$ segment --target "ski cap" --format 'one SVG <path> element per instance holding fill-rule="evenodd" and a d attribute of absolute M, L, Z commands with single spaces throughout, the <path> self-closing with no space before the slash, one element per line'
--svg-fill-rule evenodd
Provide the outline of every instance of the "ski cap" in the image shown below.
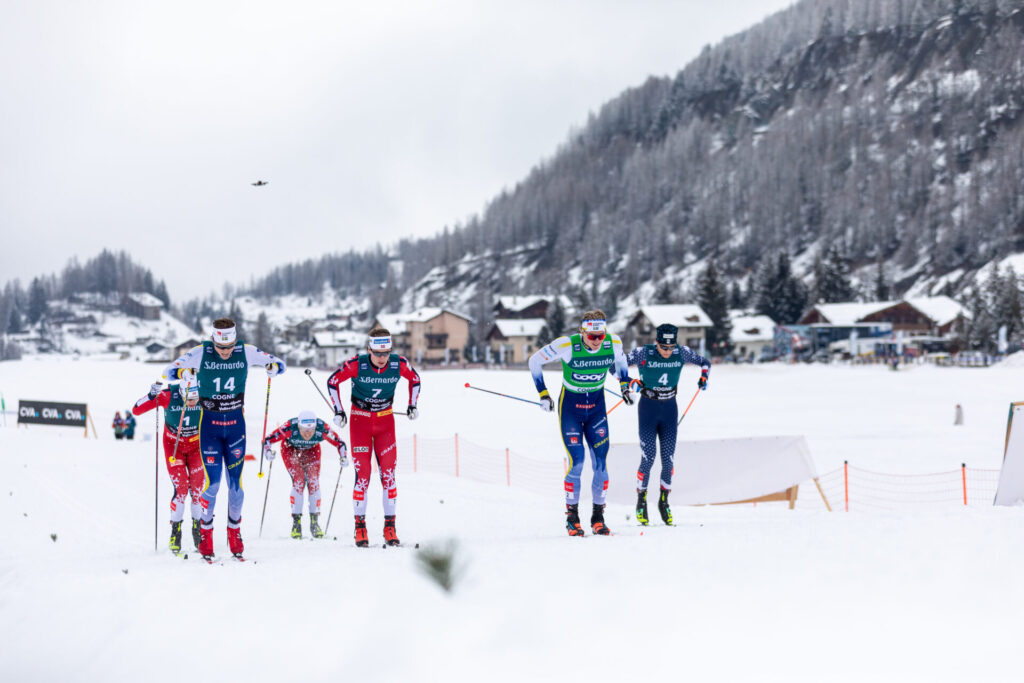
<path fill-rule="evenodd" d="M 390 335 L 385 335 L 387 336 L 371 337 L 370 336 L 368 345 L 371 350 L 378 351 L 388 351 L 392 349 L 392 339 Z"/>
<path fill-rule="evenodd" d="M 581 324 L 582 329 L 586 332 L 600 333 L 606 331 L 606 320 L 602 319 L 590 319 L 588 320 L 583 320 Z"/>
<path fill-rule="evenodd" d="M 658 344 L 667 345 L 673 345 L 677 344 L 678 334 L 678 328 L 671 324 L 666 323 L 656 327 L 656 338 Z"/>
<path fill-rule="evenodd" d="M 317 423 L 317 419 L 314 412 L 309 410 L 303 410 L 298 415 L 298 424 L 301 429 L 308 429 L 315 428 Z"/>
<path fill-rule="evenodd" d="M 184 400 L 198 399 L 199 395 L 198 388 L 198 383 L 193 382 L 193 383 L 180 382 L 178 385 L 178 391 Z"/>
<path fill-rule="evenodd" d="M 235 345 L 237 337 L 235 325 L 227 328 L 212 328 L 212 340 L 216 345 L 225 346 Z"/>

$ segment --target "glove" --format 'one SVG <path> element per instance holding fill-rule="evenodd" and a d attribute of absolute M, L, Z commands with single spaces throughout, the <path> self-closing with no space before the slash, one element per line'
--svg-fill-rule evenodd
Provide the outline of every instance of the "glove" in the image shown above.
<path fill-rule="evenodd" d="M 334 424 L 340 428 L 344 428 L 347 424 L 347 416 L 343 410 L 336 410 L 333 420 Z"/>
<path fill-rule="evenodd" d="M 281 371 L 279 363 L 273 362 L 265 366 L 268 376 L 272 377 L 277 375 L 281 373 Z"/>
<path fill-rule="evenodd" d="M 628 384 L 621 385 L 622 393 L 622 398 L 625 403 L 630 406 L 634 405 L 635 400 L 630 389 Z"/>
<path fill-rule="evenodd" d="M 159 394 L 162 389 L 162 385 L 161 382 L 156 382 L 151 385 L 148 395 L 150 400 L 154 399 Z"/>
<path fill-rule="evenodd" d="M 546 389 L 540 393 L 541 409 L 546 412 L 551 412 L 554 410 L 553 401 L 550 396 L 548 391 Z"/>
<path fill-rule="evenodd" d="M 271 461 L 275 458 L 275 454 L 269 442 L 265 442 L 263 449 L 263 454 L 267 461 Z"/>
<path fill-rule="evenodd" d="M 700 377 L 698 380 L 698 386 L 702 391 L 706 390 L 708 382 L 708 369 L 703 369 Z"/>
<path fill-rule="evenodd" d="M 418 416 L 418 410 L 416 406 L 409 406 L 407 410 L 407 417 L 411 420 L 415 420 Z"/>
<path fill-rule="evenodd" d="M 339 466 L 342 468 L 348 467 L 350 463 L 346 446 L 343 441 L 338 447 L 339 457 Z"/>

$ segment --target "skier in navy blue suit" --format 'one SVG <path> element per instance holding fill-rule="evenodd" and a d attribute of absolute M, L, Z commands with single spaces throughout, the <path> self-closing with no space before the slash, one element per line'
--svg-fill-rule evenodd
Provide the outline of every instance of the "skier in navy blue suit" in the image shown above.
<path fill-rule="evenodd" d="M 642 525 L 648 525 L 647 504 L 647 489 L 651 470 L 659 443 L 661 455 L 661 476 L 658 509 L 665 524 L 672 525 L 672 518 L 668 497 L 671 488 L 677 428 L 678 410 L 676 399 L 677 387 L 683 366 L 687 363 L 701 366 L 701 375 L 697 382 L 701 390 L 706 389 L 710 367 L 708 360 L 688 347 L 677 344 L 679 328 L 670 324 L 663 324 L 657 327 L 657 344 L 650 344 L 635 348 L 626 359 L 629 366 L 638 366 L 643 387 L 638 409 L 639 433 L 642 455 L 637 475 L 637 494 L 636 517 Z"/>

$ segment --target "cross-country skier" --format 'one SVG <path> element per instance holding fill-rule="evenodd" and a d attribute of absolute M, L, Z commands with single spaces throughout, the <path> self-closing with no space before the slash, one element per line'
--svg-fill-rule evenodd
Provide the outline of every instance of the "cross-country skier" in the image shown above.
<path fill-rule="evenodd" d="M 634 349 L 628 356 L 628 366 L 638 366 L 642 387 L 638 410 L 639 435 L 642 454 L 637 476 L 637 493 L 636 518 L 643 525 L 648 525 L 647 491 L 650 474 L 659 442 L 661 457 L 661 474 L 658 510 L 665 524 L 670 526 L 673 522 L 668 500 L 673 474 L 673 463 L 677 432 L 678 409 L 676 401 L 677 387 L 683 365 L 688 363 L 702 367 L 698 383 L 699 389 L 706 390 L 710 365 L 709 361 L 685 345 L 678 345 L 678 327 L 665 323 L 656 328 L 656 344 L 648 344 Z"/>
<path fill-rule="evenodd" d="M 371 450 L 376 456 L 383 492 L 382 496 L 385 519 L 383 533 L 387 545 L 399 545 L 395 523 L 397 495 L 396 472 L 396 446 L 392 403 L 399 378 L 406 378 L 409 388 L 408 419 L 413 420 L 419 415 L 417 405 L 420 389 L 420 378 L 407 359 L 392 352 L 392 337 L 388 330 L 378 327 L 370 331 L 366 353 L 355 356 L 346 361 L 327 380 L 328 391 L 335 410 L 334 424 L 343 428 L 347 422 L 340 395 L 340 384 L 346 380 L 352 380 L 352 418 L 350 428 L 350 439 L 355 475 L 353 495 L 353 508 L 355 519 L 355 542 L 357 547 L 369 547 L 365 523 L 366 505 L 365 496 L 369 486 L 371 470 Z"/>
<path fill-rule="evenodd" d="M 124 420 L 119 412 L 116 412 L 112 422 L 112 426 L 116 440 L 121 440 L 124 436 Z"/>
<path fill-rule="evenodd" d="M 271 444 L 283 441 L 281 448 L 282 458 L 292 480 L 290 499 L 293 523 L 291 531 L 292 538 L 302 538 L 301 523 L 304 492 L 308 488 L 308 509 L 311 537 L 322 538 L 324 534 L 318 523 L 321 501 L 320 485 L 319 481 L 321 460 L 320 442 L 325 441 L 337 448 L 339 455 L 339 464 L 343 468 L 349 465 L 347 447 L 340 437 L 311 411 L 306 410 L 283 424 L 268 436 L 264 445 L 264 456 L 272 462 L 274 455 Z"/>
<path fill-rule="evenodd" d="M 152 385 L 148 394 L 138 400 L 132 410 L 135 415 L 140 415 L 159 406 L 165 409 L 165 428 L 163 434 L 163 448 L 168 472 L 175 490 L 170 505 L 171 536 L 169 546 L 173 553 L 180 553 L 182 535 L 181 528 L 184 515 L 186 494 L 191 497 L 192 539 L 198 551 L 200 543 L 200 521 L 202 514 L 200 499 L 205 480 L 205 476 L 199 444 L 199 427 L 202 410 L 198 404 L 199 396 L 198 386 L 194 381 L 189 384 L 184 382 L 172 383 L 164 389 L 158 382 Z"/>
<path fill-rule="evenodd" d="M 619 380 L 623 398 L 628 405 L 634 404 L 629 387 L 628 368 L 619 337 L 606 331 L 606 319 L 603 311 L 593 310 L 584 314 L 579 332 L 570 336 L 559 337 L 533 354 L 529 360 L 529 367 L 544 410 L 550 412 L 555 408 L 545 384 L 542 372 L 543 364 L 558 360 L 562 363 L 563 384 L 558 403 L 559 422 L 563 441 L 571 461 L 571 467 L 565 478 L 566 506 L 566 524 L 570 536 L 584 536 L 578 512 L 583 465 L 585 461 L 584 438 L 589 446 L 594 473 L 592 485 L 593 503 L 591 526 L 593 533 L 600 535 L 611 534 L 603 519 L 608 483 L 606 460 L 609 447 L 609 433 L 604 394 L 605 375 L 613 368 Z"/>
<path fill-rule="evenodd" d="M 136 426 L 136 421 L 132 414 L 131 409 L 125 410 L 124 427 L 124 435 L 127 440 L 133 440 Z"/>
<path fill-rule="evenodd" d="M 244 549 L 239 527 L 244 496 L 241 480 L 246 442 L 244 411 L 244 394 L 249 365 L 263 366 L 270 378 L 286 370 L 284 361 L 238 339 L 234 322 L 228 318 L 219 318 L 213 322 L 211 339 L 193 348 L 165 368 L 163 376 L 198 382 L 202 414 L 200 432 L 200 445 L 206 477 L 206 484 L 201 499 L 202 513 L 200 553 L 207 559 L 214 557 L 212 535 L 215 504 L 223 469 L 227 469 L 228 489 L 228 515 L 227 534 L 230 550 L 234 556 L 241 557 Z"/>

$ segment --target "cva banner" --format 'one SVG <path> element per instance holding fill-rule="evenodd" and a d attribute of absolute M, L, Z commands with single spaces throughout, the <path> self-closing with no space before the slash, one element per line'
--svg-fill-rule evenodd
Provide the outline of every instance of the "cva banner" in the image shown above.
<path fill-rule="evenodd" d="M 76 404 L 23 400 L 19 400 L 18 424 L 39 424 L 77 427 L 82 428 L 86 427 L 87 404 Z"/>

